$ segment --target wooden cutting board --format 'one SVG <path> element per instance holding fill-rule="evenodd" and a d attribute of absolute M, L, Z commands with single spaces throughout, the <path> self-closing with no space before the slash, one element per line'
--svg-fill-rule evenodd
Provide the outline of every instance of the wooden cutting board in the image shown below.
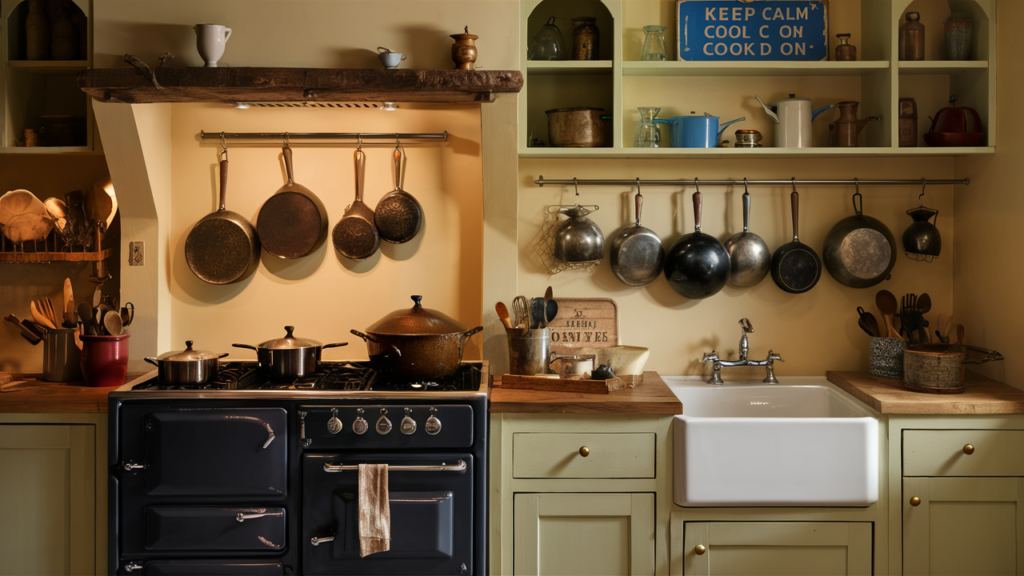
<path fill-rule="evenodd" d="M 539 390 L 553 392 L 571 392 L 597 394 L 607 394 L 614 391 L 627 388 L 627 384 L 620 378 L 613 378 L 605 380 L 587 380 L 581 379 L 577 380 L 506 374 L 496 381 L 494 385 L 510 389 L 518 389 Z"/>
<path fill-rule="evenodd" d="M 558 305 L 558 312 L 553 320 L 549 323 L 551 350 L 559 354 L 572 353 L 574 348 L 587 347 L 603 347 L 616 346 L 620 344 L 617 306 L 614 300 L 605 298 L 555 298 Z"/>

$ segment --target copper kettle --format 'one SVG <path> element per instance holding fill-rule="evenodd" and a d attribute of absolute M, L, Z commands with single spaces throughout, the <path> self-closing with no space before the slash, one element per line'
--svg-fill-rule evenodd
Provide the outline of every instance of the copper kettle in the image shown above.
<path fill-rule="evenodd" d="M 839 118 L 831 127 L 831 138 L 833 147 L 857 147 L 858 143 L 859 135 L 868 122 L 880 119 L 877 117 L 869 117 L 858 121 L 857 114 L 859 102 L 855 101 L 844 101 L 837 104 L 840 114 Z"/>

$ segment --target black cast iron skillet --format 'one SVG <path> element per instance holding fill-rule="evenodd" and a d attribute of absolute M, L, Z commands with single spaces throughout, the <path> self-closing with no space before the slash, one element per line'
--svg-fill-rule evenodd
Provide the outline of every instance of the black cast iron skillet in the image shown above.
<path fill-rule="evenodd" d="M 723 244 L 716 237 L 701 232 L 702 206 L 702 196 L 699 190 L 699 183 L 695 180 L 698 187 L 693 196 L 695 219 L 695 232 L 685 235 L 675 242 L 665 257 L 665 275 L 673 289 L 686 298 L 695 299 L 707 298 L 719 292 L 727 283 L 730 271 L 730 257 Z"/>
<path fill-rule="evenodd" d="M 197 222 L 187 236 L 185 246 L 185 257 L 190 270 L 200 279 L 210 284 L 221 285 L 237 282 L 249 277 L 257 269 L 260 257 L 261 243 L 256 231 L 247 219 L 235 212 L 226 210 L 226 188 L 228 172 L 228 161 L 225 149 L 223 159 L 220 163 L 220 188 L 219 209 Z"/>
<path fill-rule="evenodd" d="M 283 153 L 288 178 L 288 182 L 264 203 L 257 217 L 256 227 L 263 248 L 273 255 L 285 259 L 301 258 L 310 254 L 320 247 L 326 239 L 328 223 L 328 216 L 322 201 L 310 190 L 293 180 L 292 151 L 286 142 Z"/>
<path fill-rule="evenodd" d="M 797 294 L 806 292 L 815 286 L 820 278 L 822 265 L 819 257 L 812 248 L 800 242 L 798 236 L 799 212 L 799 196 L 794 184 L 791 196 L 792 204 L 794 237 L 792 242 L 784 245 L 777 250 L 772 257 L 771 274 L 773 279 L 780 288 L 787 292 Z"/>

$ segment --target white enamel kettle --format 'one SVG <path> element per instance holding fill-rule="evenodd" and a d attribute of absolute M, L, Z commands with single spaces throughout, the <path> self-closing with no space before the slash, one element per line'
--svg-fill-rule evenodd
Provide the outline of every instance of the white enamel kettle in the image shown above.
<path fill-rule="evenodd" d="M 784 148 L 799 148 L 812 147 L 812 122 L 823 112 L 834 107 L 835 105 L 826 106 L 816 109 L 812 109 L 811 99 L 797 98 L 791 93 L 788 98 L 777 101 L 766 105 L 760 97 L 754 96 L 761 104 L 766 112 L 774 121 L 777 125 L 774 138 L 775 147 Z"/>

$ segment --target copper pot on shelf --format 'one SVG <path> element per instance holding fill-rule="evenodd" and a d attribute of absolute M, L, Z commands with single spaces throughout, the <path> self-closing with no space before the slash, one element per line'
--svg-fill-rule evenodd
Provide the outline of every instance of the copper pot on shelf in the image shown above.
<path fill-rule="evenodd" d="M 869 122 L 880 118 L 876 117 L 870 117 L 858 120 L 857 113 L 859 102 L 853 101 L 840 102 L 837 106 L 840 112 L 840 117 L 834 124 L 835 128 L 831 133 L 833 147 L 857 147 L 860 133 Z"/>

